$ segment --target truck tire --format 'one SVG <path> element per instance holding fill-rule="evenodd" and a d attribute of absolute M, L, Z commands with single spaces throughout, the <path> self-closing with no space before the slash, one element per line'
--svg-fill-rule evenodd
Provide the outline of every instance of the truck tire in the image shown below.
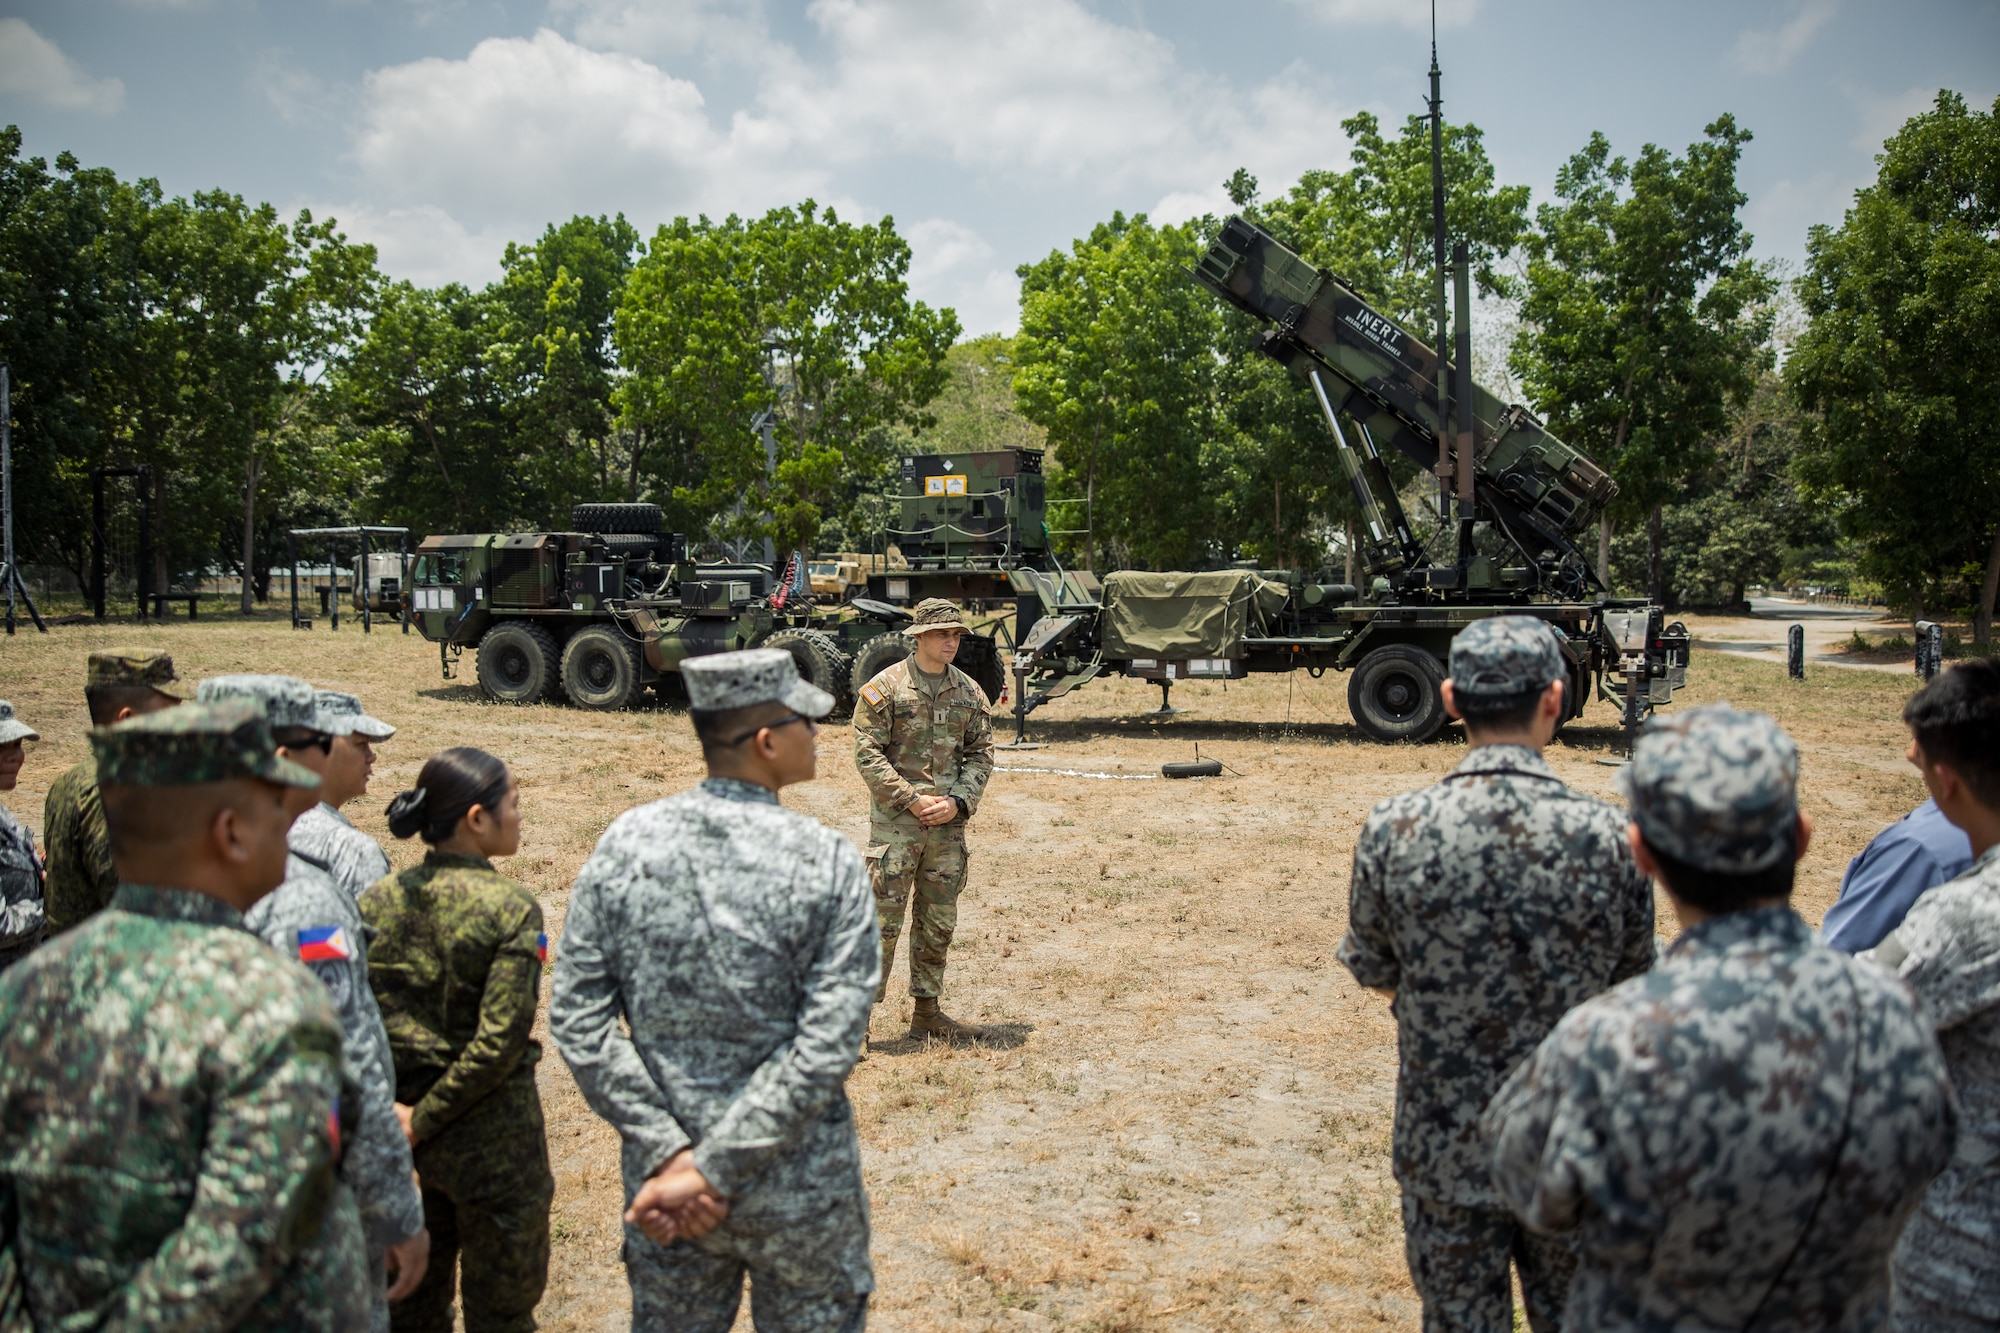
<path fill-rule="evenodd" d="M 601 534 L 658 534 L 663 530 L 664 516 L 660 507 L 652 504 L 618 503 L 614 504 L 579 504 L 572 508 L 572 523 L 574 531 Z"/>
<path fill-rule="evenodd" d="M 554 637 L 543 627 L 528 621 L 506 620 L 493 625 L 481 639 L 476 655 L 476 674 L 480 685 L 489 696 L 501 702 L 525 704 L 537 702 L 546 697 L 555 681 L 558 656 Z"/>
<path fill-rule="evenodd" d="M 570 701 L 578 707 L 604 711 L 624 710 L 637 698 L 642 684 L 637 647 L 614 626 L 594 625 L 575 632 L 564 648 L 561 661 L 561 683 Z"/>
<path fill-rule="evenodd" d="M 835 712 L 850 712 L 852 708 L 850 685 L 851 664 L 833 639 L 823 632 L 809 629 L 782 629 L 770 635 L 759 647 L 780 649 L 792 655 L 802 679 L 835 697 Z"/>
<path fill-rule="evenodd" d="M 883 670 L 908 656 L 913 647 L 910 637 L 897 630 L 892 630 L 865 641 L 855 654 L 851 677 L 852 694 L 857 698 L 862 688 Z"/>
<path fill-rule="evenodd" d="M 1433 654 L 1408 644 L 1390 644 L 1368 653 L 1350 675 L 1348 694 L 1350 713 L 1358 726 L 1376 740 L 1423 742 L 1437 736 L 1448 720 L 1440 691 L 1444 671 Z"/>
<path fill-rule="evenodd" d="M 963 636 L 954 663 L 980 686 L 990 705 L 998 702 L 1005 685 L 1006 672 L 997 643 L 989 636 L 972 633 Z"/>

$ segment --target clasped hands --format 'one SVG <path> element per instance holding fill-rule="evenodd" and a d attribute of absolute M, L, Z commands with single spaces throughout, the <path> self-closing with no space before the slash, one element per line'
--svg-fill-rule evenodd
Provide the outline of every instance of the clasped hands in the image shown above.
<path fill-rule="evenodd" d="M 918 797 L 907 807 L 925 827 L 935 827 L 948 823 L 958 815 L 959 809 L 956 801 L 949 796 L 923 795 Z"/>
<path fill-rule="evenodd" d="M 653 1241 L 664 1246 L 679 1238 L 696 1239 L 706 1234 L 728 1216 L 729 1206 L 694 1165 L 691 1149 L 682 1149 L 641 1185 L 624 1217 L 625 1223 L 636 1226 Z"/>

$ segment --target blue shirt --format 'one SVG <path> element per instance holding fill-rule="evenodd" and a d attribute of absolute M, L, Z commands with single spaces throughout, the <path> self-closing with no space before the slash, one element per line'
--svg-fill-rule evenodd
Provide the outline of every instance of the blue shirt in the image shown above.
<path fill-rule="evenodd" d="M 1923 893 L 1963 873 L 1973 861 L 1968 835 L 1947 820 L 1933 800 L 1927 799 L 1917 809 L 1881 833 L 1849 864 L 1836 903 L 1826 912 L 1821 931 L 1824 944 L 1851 954 L 1873 948 L 1901 923 L 1909 908 Z"/>

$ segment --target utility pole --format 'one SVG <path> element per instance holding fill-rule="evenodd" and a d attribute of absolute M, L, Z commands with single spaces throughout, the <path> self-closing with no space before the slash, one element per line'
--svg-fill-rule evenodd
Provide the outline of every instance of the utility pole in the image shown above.
<path fill-rule="evenodd" d="M 17 589 L 39 631 L 46 634 L 47 628 L 17 565 L 14 545 L 11 434 L 10 366 L 0 362 L 0 585 L 4 585 L 4 625 L 7 636 L 15 635 L 17 626 L 16 599 Z"/>

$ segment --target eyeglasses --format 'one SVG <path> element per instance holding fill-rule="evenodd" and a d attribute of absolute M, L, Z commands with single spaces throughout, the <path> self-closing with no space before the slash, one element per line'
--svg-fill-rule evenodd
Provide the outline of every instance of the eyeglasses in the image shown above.
<path fill-rule="evenodd" d="M 761 731 L 778 729 L 796 722 L 805 722 L 812 733 L 816 734 L 817 726 L 814 720 L 801 713 L 791 712 L 771 722 L 758 725 L 732 739 L 722 742 L 725 747 L 732 747 L 743 743 L 753 737 Z"/>
<path fill-rule="evenodd" d="M 274 738 L 282 748 L 297 750 L 307 748 L 317 748 L 324 754 L 330 755 L 334 738 L 327 733 L 301 731 Z"/>

